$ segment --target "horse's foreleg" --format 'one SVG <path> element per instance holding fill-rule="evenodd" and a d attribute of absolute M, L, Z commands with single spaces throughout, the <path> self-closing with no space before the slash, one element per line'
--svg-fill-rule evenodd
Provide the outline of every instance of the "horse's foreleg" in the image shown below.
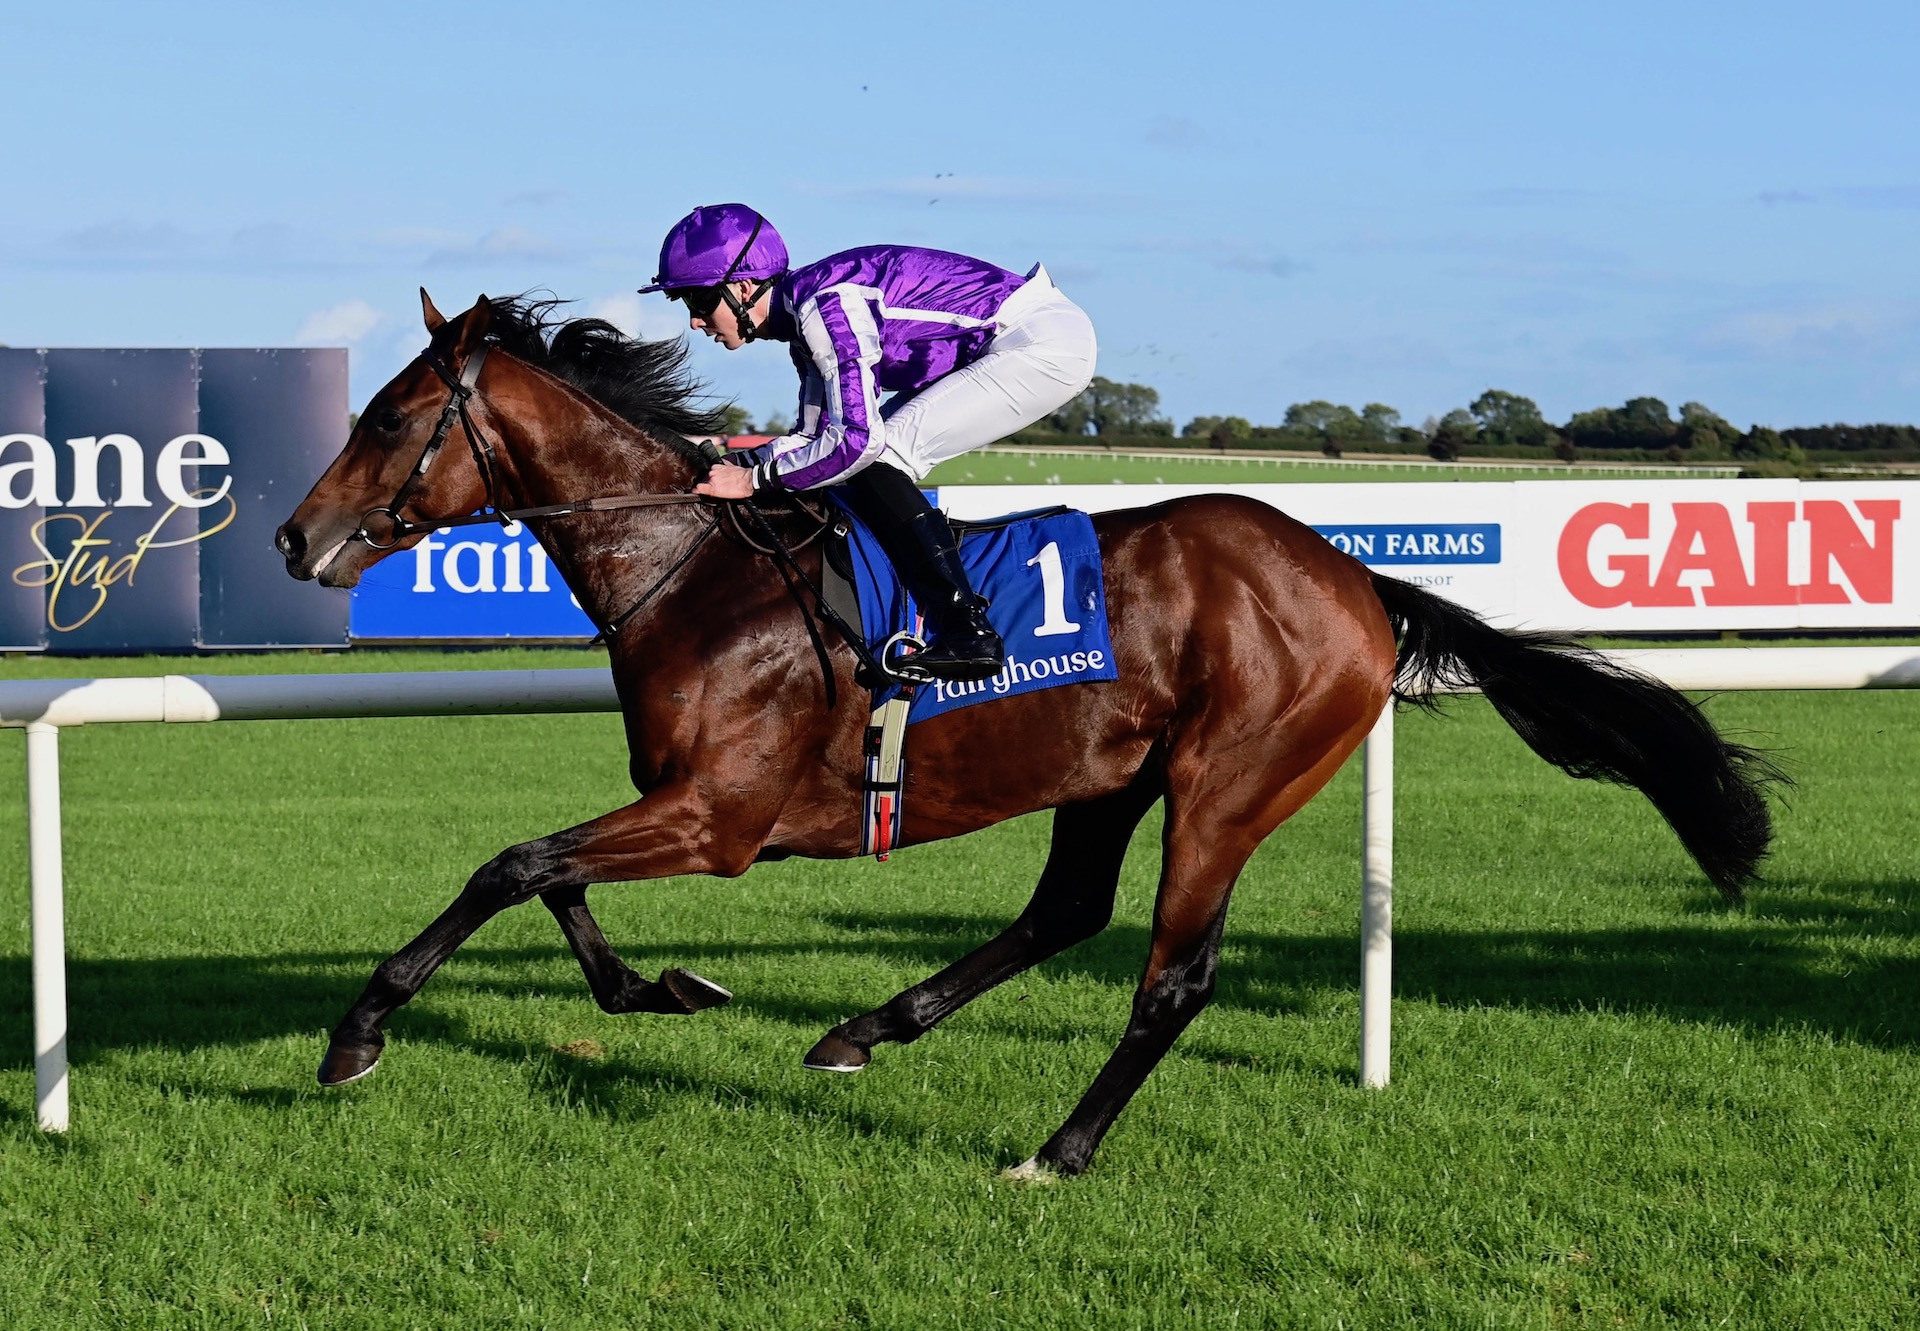
<path fill-rule="evenodd" d="M 335 1086 L 364 1076 L 377 1064 L 384 1042 L 382 1027 L 391 1014 L 416 994 L 437 968 L 486 921 L 502 910 L 545 892 L 582 888 L 593 882 L 642 880 L 691 873 L 738 875 L 751 864 L 758 843 L 728 827 L 733 820 L 718 817 L 698 792 L 662 790 L 644 800 L 569 829 L 507 849 L 476 871 L 453 903 L 412 942 L 381 964 L 355 1004 L 336 1028 L 318 1073 L 321 1083 Z M 724 991 L 708 985 L 708 1003 L 724 1001 Z M 696 982 L 687 991 L 698 998 L 705 982 Z M 611 951 L 593 927 L 600 948 L 610 957 Z"/>
<path fill-rule="evenodd" d="M 649 981 L 626 965 L 612 949 L 586 903 L 584 884 L 541 892 L 541 900 L 553 914 L 580 965 L 596 1003 L 609 1014 L 638 1013 L 687 1014 L 726 1003 L 732 996 L 727 990 L 679 967 L 663 972 L 658 981 Z"/>
<path fill-rule="evenodd" d="M 1121 867 L 1132 832 L 1159 792 L 1150 782 L 1145 782 L 1091 801 L 1062 807 L 1056 812 L 1049 856 L 1030 903 L 1012 925 L 995 938 L 879 1008 L 834 1027 L 802 1060 L 809 1069 L 849 1072 L 864 1068 L 876 1043 L 913 1041 L 970 1001 L 1008 979 L 1102 931 L 1110 921 Z"/>

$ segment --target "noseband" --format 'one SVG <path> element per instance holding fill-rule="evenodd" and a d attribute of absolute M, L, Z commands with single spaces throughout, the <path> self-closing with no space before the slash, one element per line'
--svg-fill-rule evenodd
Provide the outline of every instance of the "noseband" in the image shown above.
<path fill-rule="evenodd" d="M 419 488 L 442 447 L 456 419 L 460 420 L 486 486 L 488 512 L 473 516 L 483 521 L 500 520 L 503 526 L 509 519 L 499 514 L 490 445 L 485 445 L 467 410 L 491 346 L 484 342 L 470 357 L 457 379 L 439 357 L 427 351 L 421 357 L 450 388 L 450 395 L 430 436 L 406 480 L 389 503 L 365 511 L 352 538 L 376 550 L 390 550 L 409 535 L 447 525 L 445 519 L 418 523 L 401 518 L 400 513 Z M 368 523 L 383 514 L 391 524 L 391 534 L 385 542 L 374 539 Z"/>

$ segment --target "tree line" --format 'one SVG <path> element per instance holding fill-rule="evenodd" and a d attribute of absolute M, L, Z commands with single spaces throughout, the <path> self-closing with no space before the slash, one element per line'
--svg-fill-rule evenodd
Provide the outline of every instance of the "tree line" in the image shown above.
<path fill-rule="evenodd" d="M 1488 388 L 1468 405 L 1415 425 L 1404 422 L 1397 408 L 1376 402 L 1354 407 L 1322 400 L 1292 404 L 1278 424 L 1256 424 L 1241 416 L 1197 415 L 1177 431 L 1180 438 L 1220 448 L 1264 448 L 1317 451 L 1335 457 L 1347 452 L 1420 452 L 1445 461 L 1466 454 L 1554 457 L 1566 461 L 1593 454 L 1656 455 L 1674 461 L 1773 461 L 1800 466 L 1812 452 L 1862 454 L 1881 459 L 1920 456 L 1920 427 L 1899 424 L 1839 425 L 1777 429 L 1758 425 L 1743 431 L 1699 401 L 1683 403 L 1677 414 L 1657 396 L 1634 397 L 1619 405 L 1578 412 L 1562 424 L 1548 421 L 1534 400 L 1508 391 Z M 1064 436 L 1175 438 L 1174 423 L 1160 412 L 1158 392 L 1149 386 L 1095 378 L 1088 389 L 1045 421 L 1045 430 Z"/>
<path fill-rule="evenodd" d="M 1467 405 L 1412 426 L 1393 407 L 1376 401 L 1356 408 L 1323 400 L 1292 404 L 1278 424 L 1256 424 L 1241 416 L 1200 415 L 1178 428 L 1161 410 L 1157 389 L 1096 376 L 1086 390 L 1022 435 L 1028 439 L 1085 438 L 1112 441 L 1183 440 L 1189 446 L 1316 451 L 1335 458 L 1347 452 L 1423 454 L 1445 461 L 1465 455 L 1552 458 L 1564 461 L 1607 456 L 1690 461 L 1757 462 L 1799 467 L 1812 455 L 1844 454 L 1871 460 L 1920 459 L 1920 427 L 1899 424 L 1833 425 L 1779 429 L 1758 425 L 1743 431 L 1697 400 L 1683 403 L 1676 414 L 1659 397 L 1632 397 L 1620 405 L 1578 412 L 1562 423 L 1549 422 L 1533 400 L 1505 390 L 1488 389 Z M 745 410 L 731 407 L 728 433 L 755 433 Z M 763 421 L 759 433 L 780 433 L 791 427 L 783 416 Z"/>

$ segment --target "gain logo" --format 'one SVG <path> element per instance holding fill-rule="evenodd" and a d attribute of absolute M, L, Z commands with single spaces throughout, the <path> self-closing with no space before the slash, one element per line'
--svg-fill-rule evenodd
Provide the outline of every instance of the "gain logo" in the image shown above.
<path fill-rule="evenodd" d="M 236 516 L 229 475 L 220 477 L 217 486 L 187 485 L 187 470 L 224 468 L 231 461 L 224 445 L 206 434 L 183 434 L 164 444 L 152 462 L 152 480 L 164 507 L 149 494 L 146 451 L 136 439 L 122 433 L 66 439 L 72 465 L 72 490 L 66 495 L 59 493 L 58 456 L 51 442 L 37 435 L 17 433 L 0 436 L 0 509 L 29 508 L 81 510 L 55 513 L 37 520 L 28 534 L 39 556 L 11 571 L 16 585 L 45 590 L 48 629 L 67 633 L 89 622 L 104 607 L 114 586 L 133 585 L 147 552 L 200 542 L 224 529 Z M 121 549 L 109 524 L 126 509 L 158 514 Z M 101 481 L 111 466 L 118 482 L 116 498 L 103 499 Z M 225 505 L 214 521 L 203 521 L 196 511 Z"/>
<path fill-rule="evenodd" d="M 1902 507 L 1899 499 L 1822 499 L 1746 502 L 1673 502 L 1656 537 L 1653 504 L 1593 503 L 1578 510 L 1568 520 L 1558 540 L 1557 565 L 1564 587 L 1581 603 L 1594 607 L 1792 606 L 1806 604 L 1892 604 L 1894 593 L 1894 531 Z"/>

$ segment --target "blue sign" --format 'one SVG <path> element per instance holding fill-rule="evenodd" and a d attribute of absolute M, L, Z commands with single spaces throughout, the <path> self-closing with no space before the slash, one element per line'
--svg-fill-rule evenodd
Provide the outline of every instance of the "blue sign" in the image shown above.
<path fill-rule="evenodd" d="M 543 548 L 519 522 L 502 527 L 487 525 L 440 529 L 367 570 L 352 594 L 350 632 L 355 639 L 592 638 L 596 629 L 580 609 Z"/>
<path fill-rule="evenodd" d="M 1498 564 L 1501 560 L 1501 529 L 1498 523 L 1476 524 L 1349 524 L 1315 525 L 1313 529 L 1339 549 L 1369 565 Z"/>

